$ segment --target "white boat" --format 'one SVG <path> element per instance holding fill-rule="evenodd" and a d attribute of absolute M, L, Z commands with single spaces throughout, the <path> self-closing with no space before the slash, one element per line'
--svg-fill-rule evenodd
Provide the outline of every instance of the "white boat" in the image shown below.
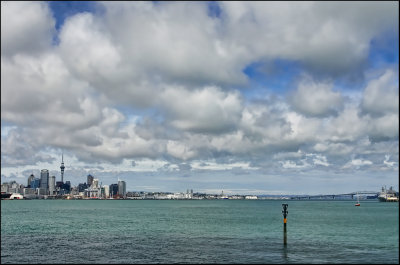
<path fill-rule="evenodd" d="M 386 187 L 382 187 L 382 191 L 379 193 L 378 197 L 379 201 L 384 202 L 398 202 L 399 200 L 398 194 L 396 191 L 395 192 L 391 186 L 389 190 L 386 190 Z"/>
<path fill-rule="evenodd" d="M 357 195 L 357 204 L 356 202 L 355 206 L 360 206 L 359 197 L 358 192 Z"/>
<path fill-rule="evenodd" d="M 11 200 L 18 199 L 23 199 L 23 196 L 21 194 L 17 193 L 13 193 L 10 197 L 9 199 Z"/>

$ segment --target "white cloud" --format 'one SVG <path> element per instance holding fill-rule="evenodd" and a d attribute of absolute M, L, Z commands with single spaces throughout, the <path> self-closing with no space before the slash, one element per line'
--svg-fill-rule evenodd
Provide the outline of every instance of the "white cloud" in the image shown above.
<path fill-rule="evenodd" d="M 382 115 L 390 113 L 398 113 L 399 107 L 399 94 L 398 77 L 398 73 L 396 73 L 391 69 L 387 69 L 383 74 L 376 79 L 372 79 L 365 88 L 362 101 L 362 108 L 366 113 L 370 113 L 373 115 Z"/>
<path fill-rule="evenodd" d="M 361 159 L 353 159 L 347 163 L 342 167 L 343 169 L 350 168 L 355 168 L 359 169 L 361 167 L 365 166 L 369 166 L 373 164 L 373 162 L 369 160 Z"/>
<path fill-rule="evenodd" d="M 238 92 L 231 92 L 227 93 L 216 87 L 205 87 L 201 89 L 190 91 L 181 87 L 168 87 L 160 96 L 160 103 L 164 108 L 167 120 L 175 127 L 179 129 L 202 133 L 222 133 L 234 130 L 240 118 L 241 111 L 242 107 L 240 98 Z"/>
<path fill-rule="evenodd" d="M 379 164 L 388 172 L 399 169 L 387 158 L 382 165 L 382 154 L 390 155 L 395 162 L 398 154 L 398 74 L 390 68 L 374 78 L 369 77 L 362 94 L 357 88 L 348 93 L 346 84 L 339 88 L 335 77 L 363 72 L 372 39 L 382 37 L 382 32 L 396 27 L 396 3 L 387 2 L 359 3 L 319 3 L 309 2 L 297 4 L 278 2 L 220 2 L 221 16 L 209 16 L 206 2 L 134 2 L 102 3 L 105 12 L 76 14 L 67 18 L 60 29 L 59 36 L 55 36 L 54 20 L 46 2 L 2 2 L 1 114 L 2 122 L 2 167 L 51 163 L 55 153 L 62 149 L 73 153 L 82 164 L 101 165 L 105 172 L 108 164 L 114 173 L 120 167 L 130 171 L 174 174 L 191 166 L 190 173 L 206 170 L 227 171 L 236 176 L 245 171 L 253 178 L 261 172 L 279 173 L 281 169 L 304 171 L 317 169 L 338 170 L 342 166 L 364 170 Z M 287 89 L 294 87 L 293 94 L 285 98 L 276 86 L 253 85 L 252 74 L 245 75 L 245 68 L 256 63 L 272 63 L 275 59 L 297 63 L 303 75 L 289 84 Z M 360 155 L 364 159 L 343 160 L 351 154 Z M 59 44 L 53 43 L 53 37 L 59 37 Z"/>
<path fill-rule="evenodd" d="M 290 160 L 285 160 L 287 161 L 280 161 L 281 165 L 282 163 L 282 168 L 287 169 L 302 169 L 310 167 L 310 164 L 303 160 L 301 164 L 299 164 L 295 162 Z"/>
<path fill-rule="evenodd" d="M 314 81 L 308 77 L 302 80 L 299 84 L 297 90 L 292 93 L 289 97 L 289 99 L 295 109 L 301 113 L 312 116 L 325 116 L 335 114 L 341 107 L 343 103 L 343 99 L 340 93 L 332 90 L 332 83 L 318 83 Z"/>
<path fill-rule="evenodd" d="M 396 167 L 398 164 L 398 162 L 393 161 L 389 161 L 390 157 L 390 155 L 385 155 L 385 158 L 383 162 L 385 166 L 386 165 L 388 167 Z"/>

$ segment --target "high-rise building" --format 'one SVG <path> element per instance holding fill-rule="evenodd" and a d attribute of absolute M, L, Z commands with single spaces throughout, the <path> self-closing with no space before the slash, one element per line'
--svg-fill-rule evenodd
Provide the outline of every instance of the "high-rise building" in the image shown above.
<path fill-rule="evenodd" d="M 110 196 L 110 190 L 108 185 L 103 185 L 104 194 L 105 198 L 109 198 Z"/>
<path fill-rule="evenodd" d="M 49 195 L 55 195 L 55 176 L 50 176 L 49 181 Z"/>
<path fill-rule="evenodd" d="M 91 188 L 96 188 L 94 189 L 99 188 L 99 179 L 93 179 L 92 183 Z"/>
<path fill-rule="evenodd" d="M 126 182 L 124 181 L 119 180 L 118 183 L 118 193 L 120 197 L 125 197 L 126 195 Z"/>
<path fill-rule="evenodd" d="M 71 185 L 70 181 L 66 181 L 63 186 L 63 188 L 67 191 L 65 192 L 69 193 L 71 189 Z"/>
<path fill-rule="evenodd" d="M 40 184 L 40 188 L 45 190 L 46 195 L 47 194 L 48 188 L 49 175 L 49 171 L 46 169 L 42 169 L 41 172 Z"/>
<path fill-rule="evenodd" d="M 40 188 L 40 180 L 39 178 L 35 178 L 31 181 L 30 186 L 31 188 L 37 190 L 35 189 Z"/>
<path fill-rule="evenodd" d="M 109 187 L 110 197 L 112 197 L 112 198 L 117 196 L 119 194 L 118 191 L 118 184 L 111 184 Z"/>
<path fill-rule="evenodd" d="M 78 186 L 78 192 L 82 192 L 86 189 L 89 188 L 86 183 L 79 183 Z"/>
<path fill-rule="evenodd" d="M 93 176 L 89 174 L 87 177 L 87 185 L 90 187 L 92 184 L 94 177 Z"/>
<path fill-rule="evenodd" d="M 64 167 L 63 157 L 63 153 L 62 156 L 62 160 L 60 168 L 61 170 L 61 182 L 63 182 L 64 173 L 65 165 Z"/>
<path fill-rule="evenodd" d="M 27 187 L 29 187 L 30 189 L 31 183 L 35 178 L 33 174 L 31 174 L 28 178 Z"/>

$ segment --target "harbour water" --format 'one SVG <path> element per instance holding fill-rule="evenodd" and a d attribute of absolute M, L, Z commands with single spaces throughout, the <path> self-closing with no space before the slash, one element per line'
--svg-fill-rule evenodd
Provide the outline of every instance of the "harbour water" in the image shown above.
<path fill-rule="evenodd" d="M 376 201 L 361 201 L 361 207 L 354 207 L 354 201 L 309 201 L 241 200 L 38 200 L 6 201 L 2 200 L 1 205 L 1 263 L 384 263 L 393 264 L 399 262 L 399 214 L 398 203 L 383 203 Z M 283 226 L 282 203 L 288 203 L 287 232 L 287 245 L 283 246 Z"/>

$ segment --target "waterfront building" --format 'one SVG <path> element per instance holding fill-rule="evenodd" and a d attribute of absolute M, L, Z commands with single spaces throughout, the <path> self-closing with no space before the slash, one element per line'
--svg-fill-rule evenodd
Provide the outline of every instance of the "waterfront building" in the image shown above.
<path fill-rule="evenodd" d="M 23 191 L 24 198 L 25 197 L 33 198 L 35 195 L 35 189 L 29 188 L 24 188 Z"/>
<path fill-rule="evenodd" d="M 41 172 L 40 184 L 40 188 L 45 190 L 45 193 L 47 193 L 48 187 L 49 175 L 49 171 L 46 169 L 42 169 Z"/>
<path fill-rule="evenodd" d="M 31 183 L 35 178 L 33 174 L 32 174 L 28 177 L 27 186 L 29 189 L 31 187 Z"/>
<path fill-rule="evenodd" d="M 118 184 L 111 184 L 110 186 L 109 184 L 110 193 L 110 197 L 113 198 L 117 196 L 118 196 Z"/>
<path fill-rule="evenodd" d="M 89 174 L 87 177 L 87 184 L 89 188 L 92 184 L 94 177 L 93 176 Z"/>
<path fill-rule="evenodd" d="M 37 188 L 36 190 L 36 194 L 39 195 L 47 195 L 47 189 L 41 188 Z"/>
<path fill-rule="evenodd" d="M 95 178 L 97 179 L 93 179 L 92 182 L 91 186 L 90 187 L 94 189 L 98 189 L 99 187 L 99 179 Z"/>
<path fill-rule="evenodd" d="M 63 187 L 64 183 L 60 181 L 56 181 L 56 193 L 59 195 L 63 195 L 64 193 Z"/>
<path fill-rule="evenodd" d="M 126 195 L 126 182 L 124 181 L 119 180 L 118 183 L 118 193 L 120 197 L 125 197 Z"/>
<path fill-rule="evenodd" d="M 13 180 L 12 181 L 3 183 L 1 186 L 1 192 L 4 193 L 9 193 L 7 194 L 14 193 L 22 193 L 24 188 L 25 188 L 24 185 L 20 184 Z"/>
<path fill-rule="evenodd" d="M 9 189 L 8 182 L 3 182 L 5 183 L 1 184 L 1 192 L 4 193 L 9 193 Z"/>
<path fill-rule="evenodd" d="M 104 196 L 105 198 L 109 198 L 110 196 L 110 189 L 108 185 L 103 185 L 102 190 L 104 192 Z"/>
<path fill-rule="evenodd" d="M 49 195 L 55 195 L 55 187 L 56 189 L 55 182 L 55 176 L 50 176 L 49 181 Z"/>
<path fill-rule="evenodd" d="M 90 198 L 99 198 L 100 196 L 100 190 L 97 188 L 93 188 L 89 187 L 91 188 L 85 189 L 84 194 L 85 197 Z"/>
<path fill-rule="evenodd" d="M 88 185 L 85 183 L 79 183 L 78 186 L 78 191 L 80 192 L 84 192 L 84 190 L 88 188 Z"/>
<path fill-rule="evenodd" d="M 78 187 L 71 187 L 69 194 L 74 196 L 78 196 L 79 194 L 79 192 Z"/>
<path fill-rule="evenodd" d="M 66 181 L 63 186 L 63 190 L 64 188 L 66 192 L 69 193 L 71 189 L 71 185 L 70 181 Z"/>
<path fill-rule="evenodd" d="M 11 181 L 8 183 L 9 189 L 8 193 L 23 193 L 23 189 L 24 187 L 23 185 L 18 183 L 15 181 Z"/>
<path fill-rule="evenodd" d="M 30 183 L 30 188 L 35 190 L 40 187 L 40 179 L 38 178 L 34 178 Z"/>
<path fill-rule="evenodd" d="M 186 199 L 192 199 L 193 197 L 193 190 L 192 188 L 189 193 L 189 190 L 188 188 L 185 196 Z"/>

